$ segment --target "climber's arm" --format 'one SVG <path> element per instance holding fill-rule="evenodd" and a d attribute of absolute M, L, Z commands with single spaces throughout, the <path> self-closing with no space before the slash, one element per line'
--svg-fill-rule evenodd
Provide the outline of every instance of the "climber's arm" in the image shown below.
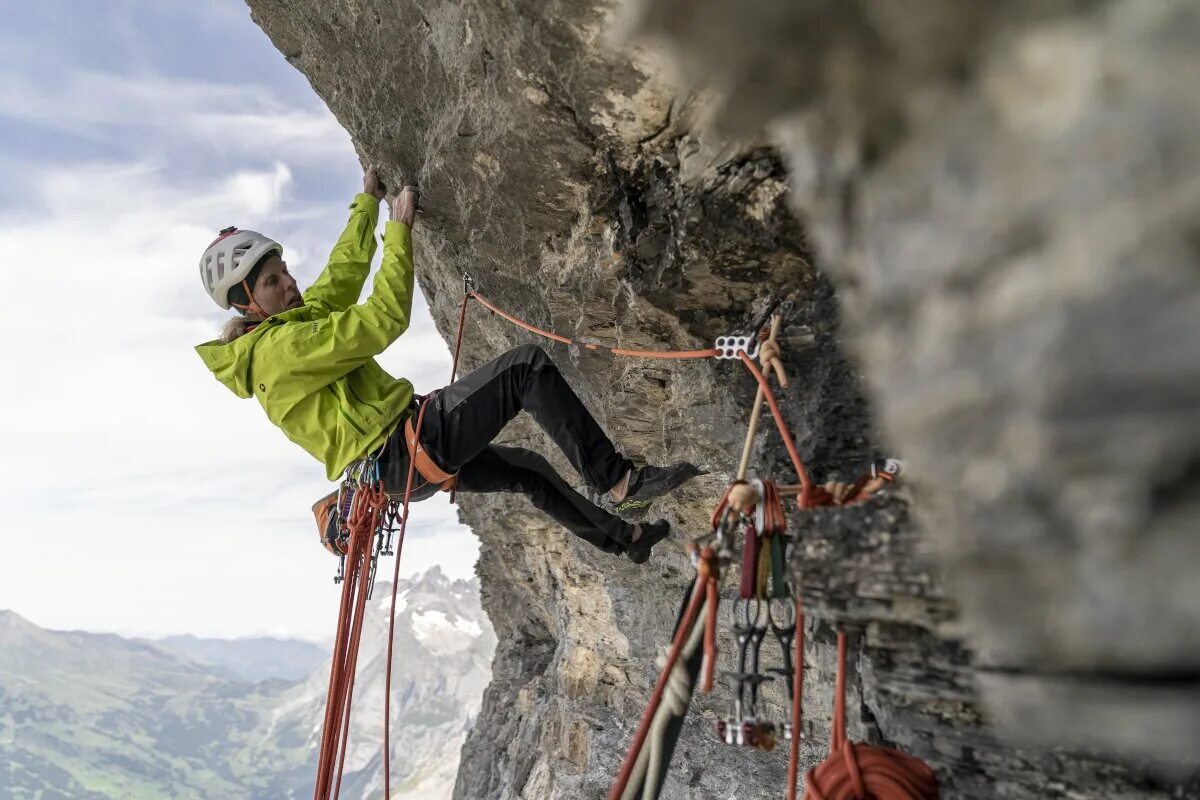
<path fill-rule="evenodd" d="M 410 227 L 399 221 L 390 221 L 385 228 L 383 261 L 374 281 L 371 294 L 364 302 L 317 318 L 296 328 L 296 332 L 279 343 L 286 349 L 281 354 L 290 364 L 290 377 L 301 385 L 301 392 L 314 391 L 348 373 L 384 350 L 407 329 L 410 322 L 414 283 L 414 272 Z"/>
<path fill-rule="evenodd" d="M 350 206 L 352 213 L 346 227 L 332 251 L 326 266 L 316 281 L 304 294 L 304 301 L 318 317 L 344 310 L 358 301 L 376 249 L 374 233 L 378 219 L 378 205 L 385 193 L 372 167 L 364 176 L 364 191 L 356 196 Z"/>

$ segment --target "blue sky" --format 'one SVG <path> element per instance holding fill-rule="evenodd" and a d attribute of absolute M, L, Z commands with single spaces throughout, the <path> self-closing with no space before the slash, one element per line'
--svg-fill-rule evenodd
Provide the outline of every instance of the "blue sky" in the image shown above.
<path fill-rule="evenodd" d="M 197 271 L 198 257 L 218 229 L 231 224 L 263 231 L 284 244 L 289 266 L 303 286 L 315 277 L 346 219 L 348 202 L 361 187 L 361 167 L 349 138 L 308 85 L 253 23 L 242 0 L 194 2 L 41 0 L 6 7 L 0 39 L 0 351 L 8 378 L 0 420 L 0 547 L 0 604 L 44 626 L 154 635 L 181 632 L 225 637 L 263 633 L 324 638 L 335 623 L 334 559 L 318 546 L 308 507 L 329 488 L 320 465 L 272 427 L 254 401 L 240 401 L 211 377 L 191 347 L 215 337 L 227 315 L 202 292 Z M 452 576 L 470 576 L 479 547 L 441 497 L 415 507 L 403 574 L 439 564 Z M 418 295 L 413 326 L 379 361 L 426 392 L 449 377 L 449 354 Z"/>

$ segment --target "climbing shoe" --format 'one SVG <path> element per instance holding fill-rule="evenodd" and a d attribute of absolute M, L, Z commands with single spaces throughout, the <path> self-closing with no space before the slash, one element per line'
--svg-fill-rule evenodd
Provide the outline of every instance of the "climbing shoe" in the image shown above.
<path fill-rule="evenodd" d="M 642 532 L 637 540 L 629 544 L 626 551 L 631 561 L 637 564 L 645 563 L 649 558 L 654 545 L 666 538 L 670 532 L 669 522 L 663 520 L 654 523 L 642 526 Z"/>
<path fill-rule="evenodd" d="M 686 462 L 680 462 L 666 467 L 646 466 L 633 472 L 630 477 L 626 495 L 622 500 L 613 503 L 616 513 L 626 515 L 645 511 L 653 499 L 669 493 L 687 481 L 704 473 L 697 466 Z"/>

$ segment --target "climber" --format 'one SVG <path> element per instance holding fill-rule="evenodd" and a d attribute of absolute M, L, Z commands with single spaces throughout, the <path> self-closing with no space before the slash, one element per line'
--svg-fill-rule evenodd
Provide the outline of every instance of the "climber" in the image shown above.
<path fill-rule="evenodd" d="M 427 397 L 417 397 L 409 380 L 392 378 L 373 360 L 409 326 L 414 276 L 411 237 L 418 195 L 407 185 L 391 201 L 391 221 L 385 226 L 382 263 L 367 301 L 356 305 L 376 248 L 374 232 L 385 189 L 373 169 L 368 169 L 346 226 L 318 280 L 302 295 L 288 271 L 280 244 L 256 232 L 226 227 L 204 252 L 199 271 L 207 292 L 221 308 L 238 310 L 219 338 L 195 349 L 218 380 L 241 398 L 257 397 L 269 419 L 293 441 L 325 464 L 328 479 L 336 480 L 352 462 L 376 453 L 388 494 L 404 494 L 410 456 L 403 423 L 426 404 L 418 440 L 426 455 L 444 472 L 455 475 L 457 492 L 519 492 L 574 534 L 606 552 L 627 554 L 634 563 L 645 563 L 653 546 L 669 535 L 669 522 L 633 523 L 618 516 L 672 490 L 701 472 L 691 464 L 636 467 L 618 452 L 543 350 L 531 344 L 514 348 Z M 542 456 L 527 449 L 490 443 L 519 411 L 527 410 L 561 449 L 578 473 L 616 514 L 597 506 L 573 490 Z M 414 501 L 433 495 L 439 486 L 418 476 Z"/>

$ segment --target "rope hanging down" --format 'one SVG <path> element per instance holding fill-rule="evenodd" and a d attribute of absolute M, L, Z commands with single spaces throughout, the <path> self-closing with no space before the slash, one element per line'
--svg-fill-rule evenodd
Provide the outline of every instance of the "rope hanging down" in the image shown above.
<path fill-rule="evenodd" d="M 380 484 L 375 466 L 365 465 L 360 480 L 353 484 L 348 476 L 343 485 L 352 495 L 348 524 L 348 536 L 342 566 L 342 592 L 320 748 L 314 800 L 337 798 L 340 789 L 353 694 L 355 672 L 371 575 L 380 547 L 382 525 L 389 501 Z M 373 554 L 372 539 L 377 543 Z"/>
<path fill-rule="evenodd" d="M 706 547 L 695 550 L 697 576 L 678 624 L 665 664 L 661 670 L 627 756 L 609 796 L 609 800 L 633 800 L 638 797 L 656 797 L 670 759 L 670 752 L 664 752 L 666 743 L 661 741 L 650 750 L 642 751 L 648 735 L 657 721 L 659 729 L 665 729 L 667 723 L 656 719 L 665 693 L 686 645 L 692 639 L 698 623 L 701 609 L 714 593 L 720 570 L 713 548 Z M 682 718 L 686 713 L 691 693 L 685 686 L 676 699 L 681 701 L 666 709 L 666 716 Z M 657 774 L 651 774 L 649 756 L 656 749 L 659 753 Z"/>
<path fill-rule="evenodd" d="M 341 576 L 343 585 L 319 755 L 314 800 L 336 800 L 340 793 L 351 713 L 355 675 L 366 603 L 373 583 L 378 556 L 392 554 L 392 534 L 397 533 L 386 661 L 383 752 L 385 796 L 390 796 L 390 696 L 395 618 L 399 568 L 407 524 L 416 462 L 411 458 L 397 526 L 396 504 L 384 490 L 375 458 L 369 457 L 349 469 L 342 488 L 350 500 Z M 417 428 L 421 424 L 425 408 L 423 403 L 418 413 Z M 341 549 L 338 542 L 331 542 L 335 550 Z M 344 510 L 344 501 L 337 505 Z"/>
<path fill-rule="evenodd" d="M 837 642 L 837 671 L 834 714 L 831 727 L 830 753 L 826 760 L 807 772 L 805 800 L 935 800 L 939 797 L 936 779 L 932 769 L 922 761 L 892 748 L 871 746 L 849 741 L 846 731 L 845 702 L 847 660 L 847 633 L 839 630 Z"/>

